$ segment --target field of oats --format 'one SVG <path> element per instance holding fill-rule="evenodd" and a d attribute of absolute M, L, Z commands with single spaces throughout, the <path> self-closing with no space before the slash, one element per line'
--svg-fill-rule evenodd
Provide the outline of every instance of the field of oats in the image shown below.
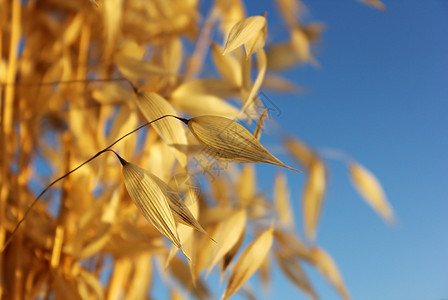
<path fill-rule="evenodd" d="M 288 279 L 310 298 L 317 299 L 318 292 L 307 278 L 303 263 L 317 269 L 345 300 L 351 298 L 332 256 L 315 240 L 323 197 L 327 186 L 326 165 L 317 153 L 295 137 L 288 137 L 281 146 L 296 160 L 297 165 L 287 165 L 276 157 L 260 141 L 268 112 L 260 98 L 260 91 L 265 87 L 286 93 L 294 92 L 297 85 L 280 76 L 282 69 L 307 63 L 316 64 L 312 49 L 325 26 L 318 22 L 304 23 L 301 19 L 302 4 L 295 0 L 277 0 L 278 12 L 289 30 L 289 39 L 265 46 L 270 29 L 264 15 L 246 15 L 241 1 L 215 1 L 205 14 L 200 11 L 198 1 L 84 0 L 69 1 L 49 0 L 34 1 L 2 0 L 0 4 L 1 155 L 0 192 L 0 294 L 5 299 L 150 299 L 153 277 L 170 276 L 179 284 L 170 287 L 172 299 L 180 299 L 186 295 L 200 299 L 213 299 L 216 286 L 206 280 L 212 270 L 221 273 L 226 288 L 221 298 L 227 299 L 238 292 L 254 297 L 243 285 L 257 270 L 262 282 L 268 282 L 271 265 L 277 264 Z M 349 172 L 356 187 L 370 205 L 387 221 L 395 220 L 392 211 L 376 178 L 356 161 L 349 161 Z M 301 201 L 303 216 L 292 212 L 286 172 L 299 173 L 305 183 Z M 277 173 L 271 197 L 256 182 L 256 164 L 273 164 Z M 217 75 L 209 76 L 203 72 L 207 54 L 211 57 Z M 305 237 L 298 237 L 295 225 L 304 229 Z M 384 8 L 379 1 L 365 1 L 378 8 Z M 254 124 L 254 130 L 248 130 L 247 124 Z"/>

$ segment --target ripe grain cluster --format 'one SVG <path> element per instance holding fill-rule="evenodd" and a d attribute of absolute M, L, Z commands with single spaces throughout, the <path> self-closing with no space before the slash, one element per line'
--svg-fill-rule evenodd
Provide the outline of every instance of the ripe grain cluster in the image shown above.
<path fill-rule="evenodd" d="M 217 288 L 206 279 L 210 272 L 220 273 L 226 282 L 222 297 L 226 300 L 239 291 L 252 295 L 243 285 L 257 270 L 262 282 L 268 283 L 274 263 L 303 292 L 314 300 L 318 297 L 302 266 L 308 264 L 319 270 L 345 300 L 351 298 L 333 259 L 315 240 L 327 182 L 325 161 L 296 137 L 285 138 L 281 145 L 300 166 L 290 166 L 279 160 L 262 141 L 263 128 L 269 126 L 268 110 L 260 97 L 260 91 L 266 89 L 289 93 L 298 91 L 296 84 L 283 78 L 281 72 L 286 68 L 317 63 L 312 51 L 324 27 L 318 22 L 304 23 L 300 17 L 305 8 L 299 0 L 276 0 L 280 15 L 289 33 L 289 39 L 269 45 L 269 25 L 265 14 L 248 16 L 240 0 L 217 0 L 210 4 L 207 12 L 201 11 L 197 0 L 89 0 L 44 0 L 38 1 L 0 0 L 0 67 L 1 119 L 0 126 L 0 295 L 7 299 L 147 299 L 151 293 L 154 277 L 164 277 L 173 299 L 180 299 L 187 294 L 200 299 L 215 298 Z M 378 182 L 370 172 L 352 160 L 347 160 L 348 171 L 361 194 L 386 220 L 393 221 L 393 213 Z M 256 171 L 258 163 L 268 163 L 276 175 L 272 187 L 258 187 Z M 302 211 L 293 212 L 287 179 L 305 182 L 303 194 L 292 199 L 301 203 Z M 380 1 L 364 1 L 381 8 Z M 256 130 L 249 130 L 243 124 L 255 126 Z M 299 237 L 298 231 L 304 231 L 304 238 Z"/>

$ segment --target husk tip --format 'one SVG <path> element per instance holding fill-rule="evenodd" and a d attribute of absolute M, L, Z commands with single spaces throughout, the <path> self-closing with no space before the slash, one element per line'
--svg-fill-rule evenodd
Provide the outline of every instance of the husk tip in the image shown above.
<path fill-rule="evenodd" d="M 118 154 L 117 156 L 122 166 L 125 166 L 128 162 L 120 156 Z"/>
<path fill-rule="evenodd" d="M 303 171 L 290 167 L 286 165 L 285 166 L 286 168 L 297 173 L 303 173 Z"/>

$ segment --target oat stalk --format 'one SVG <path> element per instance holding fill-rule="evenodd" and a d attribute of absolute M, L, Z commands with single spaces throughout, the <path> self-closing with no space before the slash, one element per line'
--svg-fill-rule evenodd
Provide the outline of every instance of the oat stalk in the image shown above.
<path fill-rule="evenodd" d="M 114 152 L 120 160 L 122 160 L 118 154 L 114 151 L 110 149 L 116 144 L 128 136 L 153 123 L 167 117 L 172 117 L 176 118 L 180 120 L 184 120 L 185 119 L 174 115 L 164 115 L 152 121 L 145 123 L 133 130 L 127 133 L 115 141 L 107 147 L 103 149 L 75 168 L 63 175 L 53 181 L 43 190 L 41 192 L 33 201 L 26 211 L 23 216 L 17 224 L 9 237 L 5 243 L 1 251 L 2 253 L 8 245 L 12 240 L 20 226 L 25 220 L 27 216 L 38 201 L 51 187 L 60 181 L 65 178 L 104 153 L 108 151 Z"/>

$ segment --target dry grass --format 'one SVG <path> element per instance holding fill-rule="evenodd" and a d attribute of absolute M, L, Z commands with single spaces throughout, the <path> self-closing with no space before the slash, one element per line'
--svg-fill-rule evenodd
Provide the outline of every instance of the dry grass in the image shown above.
<path fill-rule="evenodd" d="M 247 17 L 239 1 L 217 0 L 206 16 L 202 16 L 196 0 L 144 1 L 140 0 L 74 1 L 45 0 L 37 1 L 0 0 L 1 161 L 0 186 L 0 295 L 6 299 L 146 299 L 148 295 L 153 277 L 165 274 L 177 279 L 179 285 L 171 286 L 173 298 L 181 297 L 178 289 L 187 290 L 194 297 L 202 299 L 213 297 L 204 275 L 214 268 L 230 274 L 224 298 L 232 296 L 258 268 L 265 281 L 273 262 L 277 263 L 291 281 L 312 298 L 318 297 L 299 264 L 307 263 L 316 267 L 335 287 L 344 299 L 350 298 L 330 255 L 315 244 L 316 231 L 326 185 L 324 160 L 297 139 L 289 139 L 284 145 L 306 170 L 299 180 L 307 180 L 302 198 L 305 242 L 296 235 L 286 176 L 279 172 L 272 199 L 261 193 L 256 183 L 254 165 L 238 163 L 269 163 L 282 166 L 281 172 L 292 172 L 258 142 L 266 113 L 257 96 L 264 86 L 288 92 L 294 86 L 278 76 L 265 76 L 267 72 L 305 63 L 315 63 L 311 45 L 318 40 L 323 27 L 320 23 L 304 24 L 300 21 L 301 4 L 293 0 L 277 0 L 291 39 L 265 48 L 268 25 L 264 16 Z M 365 169 L 350 160 L 350 168 L 356 185 L 372 206 L 388 219 L 392 219 L 392 212 L 376 179 Z M 203 76 L 205 57 L 210 52 L 219 76 L 211 78 Z M 253 135 L 236 121 L 259 122 Z M 142 123 L 158 120 L 136 133 L 121 138 Z M 211 40 L 212 32 L 218 32 L 227 42 Z M 382 7 L 379 1 L 366 1 L 378 7 Z M 226 100 L 238 98 L 239 106 Z M 35 195 L 46 187 L 41 199 Z M 207 188 L 199 189 L 198 179 Z M 63 176 L 80 165 L 70 176 Z M 156 261 L 166 268 L 155 268 Z M 248 244 L 243 243 L 246 237 L 252 237 Z M 193 52 L 186 45 L 195 44 Z M 43 162 L 51 169 L 50 175 Z"/>

